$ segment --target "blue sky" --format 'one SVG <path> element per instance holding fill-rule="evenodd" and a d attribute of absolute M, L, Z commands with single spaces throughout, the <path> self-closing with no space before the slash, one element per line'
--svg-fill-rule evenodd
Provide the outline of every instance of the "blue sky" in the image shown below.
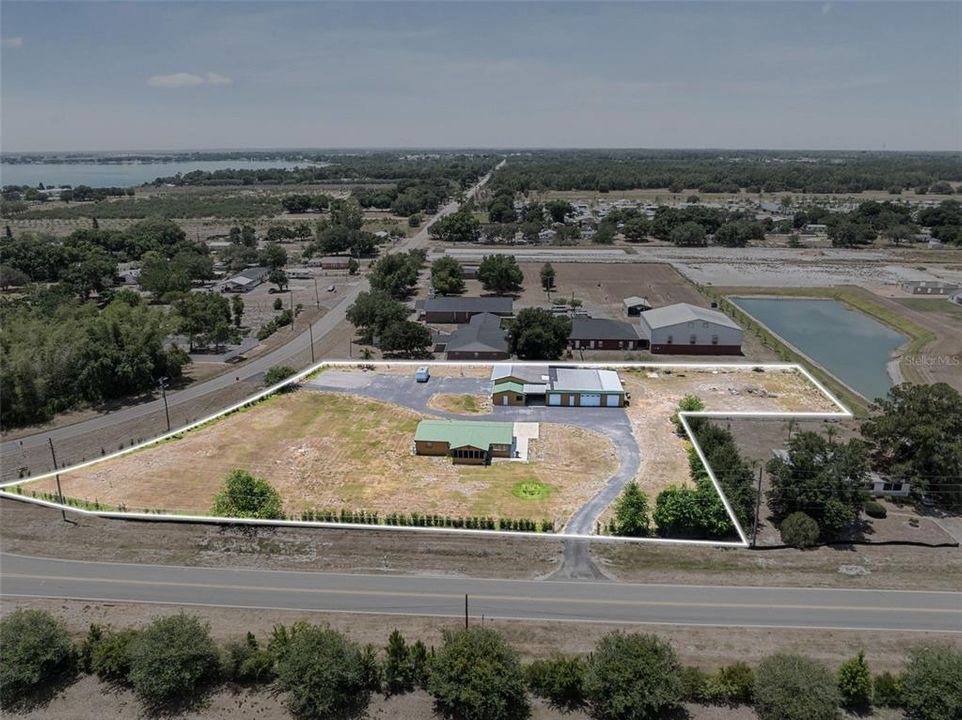
<path fill-rule="evenodd" d="M 2 147 L 3 151 L 161 149 L 249 147 L 676 147 L 959 150 L 962 146 L 962 3 L 822 2 L 523 3 L 115 2 L 8 2 L 2 2 Z"/>

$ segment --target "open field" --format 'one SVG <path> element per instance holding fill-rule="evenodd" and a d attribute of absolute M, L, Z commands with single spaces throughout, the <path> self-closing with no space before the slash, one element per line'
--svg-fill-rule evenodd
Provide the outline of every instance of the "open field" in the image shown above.
<path fill-rule="evenodd" d="M 238 467 L 269 479 L 285 501 L 285 512 L 296 516 L 306 510 L 357 510 L 448 515 L 453 517 L 486 516 L 553 520 L 558 525 L 593 494 L 616 467 L 611 443 L 590 431 L 565 425 L 542 424 L 540 438 L 533 442 L 528 462 L 498 461 L 487 467 L 454 466 L 449 458 L 415 456 L 410 449 L 419 414 L 404 407 L 348 395 L 305 391 L 278 395 L 174 440 L 62 476 L 64 494 L 130 509 L 159 508 L 174 512 L 206 514 L 227 473 Z M 551 490 L 545 497 L 530 499 L 512 492 L 517 484 L 527 481 L 542 483 Z M 38 481 L 35 488 L 50 492 L 54 486 L 48 481 Z"/>

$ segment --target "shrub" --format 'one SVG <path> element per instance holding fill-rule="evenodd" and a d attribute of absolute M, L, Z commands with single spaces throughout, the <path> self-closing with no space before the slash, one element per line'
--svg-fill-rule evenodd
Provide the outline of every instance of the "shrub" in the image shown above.
<path fill-rule="evenodd" d="M 69 670 L 74 659 L 70 639 L 64 626 L 45 611 L 29 609 L 19 609 L 0 620 L 0 704 L 7 707 L 43 689 Z"/>
<path fill-rule="evenodd" d="M 798 655 L 778 654 L 764 659 L 756 669 L 754 689 L 755 710 L 761 720 L 835 720 L 839 703 L 838 691 L 834 679 L 828 669 L 821 663 Z"/>
<path fill-rule="evenodd" d="M 869 517 L 877 519 L 883 519 L 887 517 L 887 510 L 883 505 L 876 501 L 872 500 L 869 500 L 864 503 L 863 508 L 864 511 Z"/>
<path fill-rule="evenodd" d="M 130 646 L 132 642 L 138 635 L 138 631 L 134 629 L 127 629 L 118 631 L 108 631 L 94 647 L 91 656 L 90 670 L 106 682 L 127 682 L 131 668 Z"/>
<path fill-rule="evenodd" d="M 351 717 L 364 714 L 370 698 L 368 669 L 358 646 L 339 633 L 329 628 L 305 623 L 297 623 L 289 628 L 276 628 L 270 647 L 275 657 L 278 687 L 287 693 L 287 707 L 294 716 L 300 718 Z"/>
<path fill-rule="evenodd" d="M 266 387 L 270 387 L 281 382 L 287 378 L 293 376 L 296 371 L 291 367 L 284 365 L 278 365 L 270 367 L 265 373 L 263 382 Z"/>
<path fill-rule="evenodd" d="M 243 684 L 266 682 L 273 678 L 273 659 L 269 652 L 261 648 L 256 638 L 252 633 L 248 632 L 243 640 L 230 641 L 225 645 L 221 659 L 221 670 L 224 677 L 229 680 Z"/>
<path fill-rule="evenodd" d="M 77 664 L 80 669 L 88 673 L 92 672 L 92 659 L 93 651 L 100 642 L 103 637 L 103 628 L 97 624 L 89 624 L 88 633 L 77 649 Z"/>
<path fill-rule="evenodd" d="M 521 720 L 529 717 L 530 711 L 524 681 L 524 675 L 518 655 L 495 630 L 472 627 L 456 632 L 445 632 L 443 644 L 431 663 L 431 673 L 427 689 L 434 699 L 435 712 L 448 720 Z"/>
<path fill-rule="evenodd" d="M 526 667 L 525 674 L 528 687 L 535 696 L 546 699 L 553 708 L 565 711 L 571 711 L 584 706 L 584 679 L 586 668 L 584 660 L 579 657 L 570 657 L 556 655 L 548 659 L 535 661 Z"/>
<path fill-rule="evenodd" d="M 872 697 L 872 680 L 870 671 L 863 652 L 859 652 L 859 654 L 842 664 L 838 669 L 836 678 L 839 692 L 843 706 L 855 710 L 865 710 L 870 706 Z"/>
<path fill-rule="evenodd" d="M 210 680 L 216 675 L 219 665 L 218 652 L 207 627 L 197 617 L 183 614 L 158 618 L 140 632 L 129 644 L 130 670 L 128 677 L 137 695 L 150 708 L 157 708 L 173 702 L 193 698 L 203 683 Z"/>
<path fill-rule="evenodd" d="M 702 702 L 705 694 L 705 686 L 708 679 L 708 674 L 700 669 L 692 666 L 683 666 L 679 672 L 680 684 L 681 687 L 680 694 L 681 699 L 688 702 Z"/>
<path fill-rule="evenodd" d="M 904 707 L 910 717 L 920 720 L 959 720 L 962 716 L 962 650 L 946 645 L 919 645 L 909 650 L 907 667 L 902 679 Z"/>
<path fill-rule="evenodd" d="M 702 700 L 709 703 L 730 704 L 749 704 L 753 699 L 754 673 L 749 666 L 741 662 L 737 662 L 733 664 L 721 667 L 717 672 L 709 675 L 703 685 Z"/>
<path fill-rule="evenodd" d="M 904 703 L 903 696 L 903 683 L 900 677 L 895 676 L 888 672 L 884 672 L 875 677 L 873 685 L 873 704 L 880 707 L 902 708 Z"/>
<path fill-rule="evenodd" d="M 599 720 L 654 720 L 676 706 L 681 698 L 682 686 L 680 678 L 680 667 L 673 649 L 669 644 L 652 635 L 615 632 L 602 637 L 588 661 L 585 679 L 585 695 L 593 717 Z"/>
<path fill-rule="evenodd" d="M 234 469 L 225 480 L 223 488 L 215 497 L 211 512 L 214 516 L 244 518 L 275 519 L 284 517 L 280 495 L 266 479 L 253 477 L 247 470 Z"/>
<path fill-rule="evenodd" d="M 782 522 L 779 528 L 782 542 L 791 546 L 802 549 L 812 547 L 817 544 L 820 534 L 820 530 L 816 521 L 804 512 L 799 511 L 791 514 Z"/>

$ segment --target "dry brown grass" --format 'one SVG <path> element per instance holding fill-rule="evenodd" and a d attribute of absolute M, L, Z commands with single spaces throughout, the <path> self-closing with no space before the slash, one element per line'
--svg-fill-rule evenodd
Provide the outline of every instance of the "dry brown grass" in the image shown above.
<path fill-rule="evenodd" d="M 476 394 L 455 394 L 437 393 L 429 399 L 428 406 L 434 409 L 455 413 L 469 415 L 488 414 L 492 413 L 492 407 L 490 397 L 486 395 Z"/>
<path fill-rule="evenodd" d="M 227 473 L 238 467 L 269 479 L 285 501 L 285 511 L 295 515 L 307 509 L 362 509 L 381 513 L 414 512 L 458 516 L 483 515 L 553 520 L 559 524 L 603 485 L 616 467 L 614 447 L 598 434 L 569 426 L 542 424 L 540 439 L 532 443 L 529 462 L 501 461 L 487 467 L 456 466 L 446 457 L 424 457 L 412 455 L 413 434 L 421 415 L 398 406 L 344 394 L 306 392 L 275 396 L 243 412 L 236 413 L 178 439 L 62 476 L 64 494 L 134 510 L 159 509 L 197 513 L 207 512 Z M 515 497 L 511 490 L 519 481 L 538 481 L 552 488 L 547 497 L 536 501 Z M 53 491 L 52 481 L 41 481 L 27 487 Z"/>

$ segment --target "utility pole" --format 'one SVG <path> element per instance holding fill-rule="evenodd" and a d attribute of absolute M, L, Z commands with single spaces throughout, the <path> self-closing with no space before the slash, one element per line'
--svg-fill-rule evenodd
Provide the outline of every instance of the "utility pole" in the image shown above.
<path fill-rule="evenodd" d="M 469 611 L 468 598 L 468 594 L 465 594 L 464 617 L 464 624 L 466 630 L 469 625 Z"/>
<path fill-rule="evenodd" d="M 761 467 L 758 468 L 758 477 L 755 510 L 751 545 L 752 549 L 756 546 L 756 542 L 760 508 L 761 497 L 762 475 L 763 471 Z"/>
<path fill-rule="evenodd" d="M 171 426 L 168 403 L 166 393 L 166 382 L 170 379 L 167 377 L 163 377 L 159 379 L 159 384 L 162 394 L 164 404 L 166 421 L 167 431 L 171 432 Z"/>
<path fill-rule="evenodd" d="M 316 301 L 316 305 L 318 308 L 320 307 L 319 298 L 317 279 L 316 275 L 313 279 L 314 281 L 315 297 Z"/>
<path fill-rule="evenodd" d="M 52 440 L 52 438 L 48 437 L 48 442 L 52 457 L 55 473 L 58 496 L 61 507 L 62 520 L 65 522 L 67 521 L 65 512 L 64 499 L 62 491 L 58 464 Z"/>
<path fill-rule="evenodd" d="M 295 312 L 293 294 L 293 290 L 291 289 L 289 290 L 290 296 L 290 302 L 291 322 L 292 334 L 294 333 L 295 319 Z"/>
<path fill-rule="evenodd" d="M 314 340 L 313 335 L 313 327 L 310 322 L 308 326 L 309 328 L 310 344 L 311 358 L 312 366 L 315 362 Z"/>

